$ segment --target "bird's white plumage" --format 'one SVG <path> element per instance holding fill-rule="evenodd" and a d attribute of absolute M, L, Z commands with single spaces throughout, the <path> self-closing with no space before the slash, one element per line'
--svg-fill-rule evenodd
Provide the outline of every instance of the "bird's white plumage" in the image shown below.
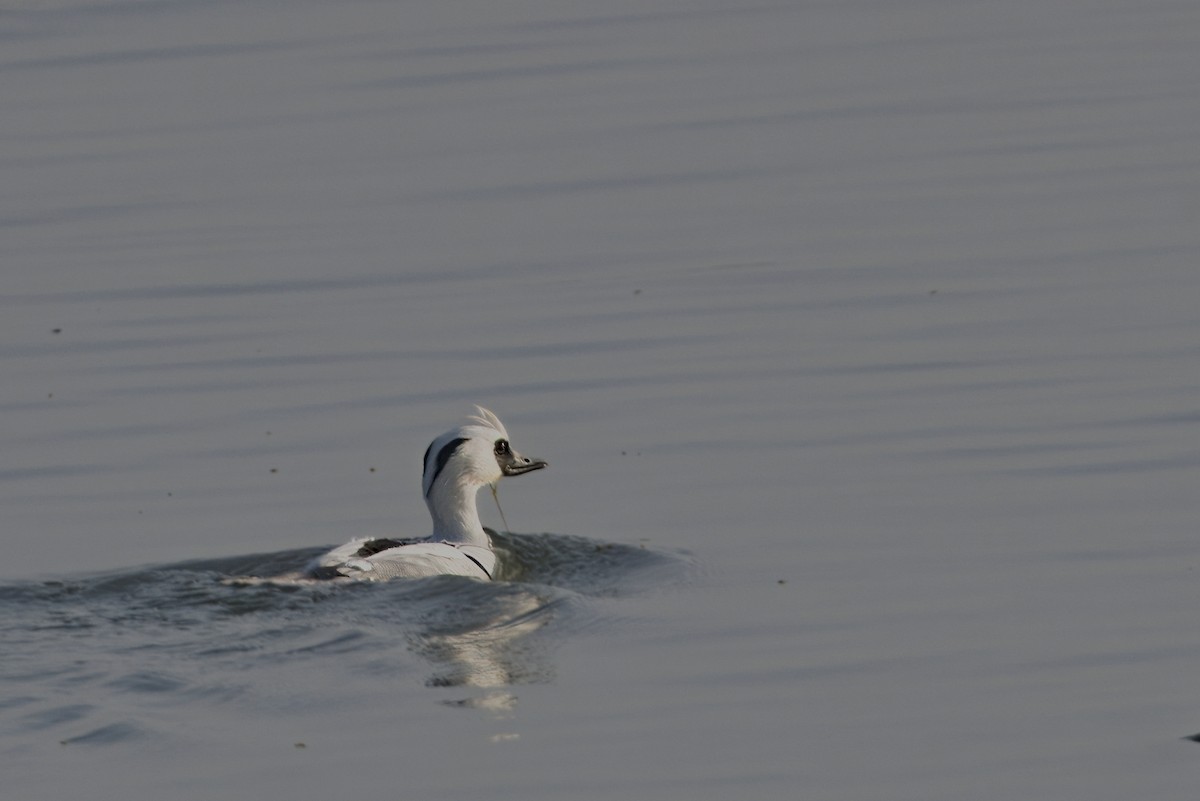
<path fill-rule="evenodd" d="M 469 419 L 478 423 L 484 427 L 489 427 L 498 432 L 503 438 L 508 439 L 509 436 L 504 425 L 494 413 L 484 407 L 476 406 L 478 414 L 469 416 Z"/>
<path fill-rule="evenodd" d="M 318 558 L 309 571 L 318 574 L 333 571 L 337 576 L 366 580 L 384 580 L 403 577 L 412 578 L 436 575 L 458 575 L 489 579 L 495 575 L 496 554 L 489 548 L 473 546 L 460 546 L 438 541 L 419 541 L 396 546 L 365 557 L 358 556 L 358 551 L 371 540 L 358 539 L 341 546 Z"/>
<path fill-rule="evenodd" d="M 469 417 L 470 424 L 453 429 L 434 439 L 426 453 L 422 488 L 433 522 L 433 533 L 427 540 L 409 541 L 356 539 L 315 558 L 305 571 L 311 578 L 350 578 L 364 580 L 384 580 L 401 577 L 411 578 L 438 575 L 458 575 L 487 579 L 495 577 L 496 556 L 478 515 L 475 496 L 481 487 L 495 484 L 501 477 L 518 475 L 545 467 L 545 461 L 525 458 L 511 449 L 506 428 L 491 410 L 476 406 L 477 414 Z"/>

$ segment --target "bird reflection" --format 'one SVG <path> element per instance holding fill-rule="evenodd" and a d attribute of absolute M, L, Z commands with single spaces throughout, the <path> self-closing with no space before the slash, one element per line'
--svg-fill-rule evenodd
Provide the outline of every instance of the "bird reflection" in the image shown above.
<path fill-rule="evenodd" d="M 412 649 L 435 665 L 435 671 L 426 682 L 429 686 L 485 688 L 498 691 L 446 703 L 450 705 L 483 709 L 498 714 L 511 712 L 517 698 L 509 692 L 499 690 L 515 685 L 547 681 L 552 677 L 552 668 L 544 645 L 531 636 L 553 619 L 556 602 L 515 586 L 508 593 L 489 597 L 486 610 L 476 609 L 470 620 L 442 623 L 413 634 L 409 639 Z"/>

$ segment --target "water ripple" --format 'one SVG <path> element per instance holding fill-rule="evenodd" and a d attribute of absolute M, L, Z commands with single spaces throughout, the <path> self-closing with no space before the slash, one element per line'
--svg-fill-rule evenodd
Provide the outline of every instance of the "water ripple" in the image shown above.
<path fill-rule="evenodd" d="M 9 735 L 65 728 L 63 744 L 109 745 L 152 735 L 137 715 L 142 706 L 243 702 L 278 692 L 280 671 L 301 671 L 294 692 L 303 698 L 327 692 L 330 675 L 366 678 L 371 684 L 405 675 L 414 661 L 430 687 L 496 688 L 549 680 L 554 676 L 553 649 L 562 637 L 587 626 L 596 615 L 595 600 L 641 592 L 682 578 L 684 559 L 640 548 L 552 534 L 496 534 L 500 560 L 499 581 L 482 582 L 450 576 L 388 583 L 237 584 L 228 578 L 276 576 L 296 571 L 324 548 L 310 548 L 122 570 L 95 576 L 0 585 L 0 636 L 16 647 L 0 663 L 0 687 L 23 714 L 10 722 Z M 460 705 L 474 709 L 480 699 L 467 698 Z"/>

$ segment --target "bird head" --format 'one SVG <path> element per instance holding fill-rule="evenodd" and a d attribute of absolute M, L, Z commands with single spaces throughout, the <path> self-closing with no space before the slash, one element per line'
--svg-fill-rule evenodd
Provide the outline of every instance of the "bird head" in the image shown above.
<path fill-rule="evenodd" d="M 450 485 L 472 491 L 486 485 L 495 485 L 502 477 L 523 475 L 546 467 L 547 461 L 522 456 L 512 446 L 505 426 L 490 410 L 477 406 L 477 414 L 469 417 L 469 423 L 446 432 L 432 442 L 426 452 L 424 460 L 423 491 L 428 501 L 437 486 Z"/>

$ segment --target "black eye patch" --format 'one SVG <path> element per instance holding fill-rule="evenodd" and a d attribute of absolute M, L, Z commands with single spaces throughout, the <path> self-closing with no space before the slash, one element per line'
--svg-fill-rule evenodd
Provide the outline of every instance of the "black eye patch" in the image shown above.
<path fill-rule="evenodd" d="M 497 456 L 503 456 L 508 455 L 511 451 L 508 441 L 504 439 L 498 439 L 495 444 L 494 451 Z"/>

